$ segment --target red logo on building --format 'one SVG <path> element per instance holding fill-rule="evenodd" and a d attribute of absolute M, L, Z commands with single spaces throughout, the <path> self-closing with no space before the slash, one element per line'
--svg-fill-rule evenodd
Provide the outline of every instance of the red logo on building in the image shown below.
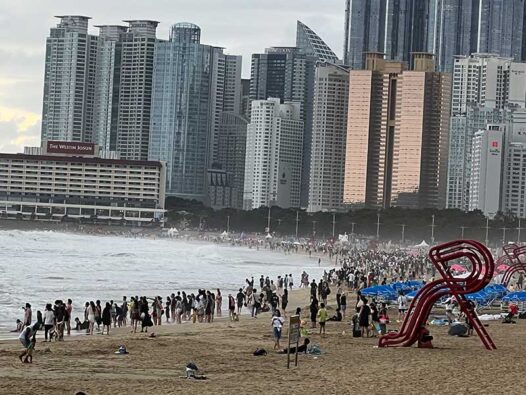
<path fill-rule="evenodd" d="M 499 144 L 498 141 L 493 141 L 491 145 L 492 147 L 497 148 L 498 148 Z"/>

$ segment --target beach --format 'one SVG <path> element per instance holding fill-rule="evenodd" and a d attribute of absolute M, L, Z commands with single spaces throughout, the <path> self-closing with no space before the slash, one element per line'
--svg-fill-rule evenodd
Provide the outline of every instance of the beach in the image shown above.
<path fill-rule="evenodd" d="M 436 349 L 400 348 L 377 349 L 377 338 L 352 338 L 348 318 L 343 323 L 331 322 L 327 323 L 327 337 L 321 338 L 317 333 L 309 334 L 311 342 L 320 346 L 322 354 L 318 356 L 300 354 L 298 367 L 286 368 L 286 355 L 274 353 L 269 313 L 262 313 L 256 320 L 243 315 L 239 322 L 231 322 L 226 319 L 218 320 L 211 324 L 164 325 L 149 329 L 157 334 L 154 339 L 143 333 L 131 334 L 128 328 L 113 330 L 110 335 L 78 336 L 68 338 L 63 342 L 37 343 L 33 364 L 21 364 L 17 357 L 21 347 L 19 341 L 0 341 L 0 393 L 4 394 L 72 394 L 80 390 L 90 394 L 135 394 L 140 393 L 163 394 L 255 394 L 274 392 L 297 394 L 345 394 L 358 393 L 383 394 L 441 393 L 445 394 L 500 393 L 519 392 L 526 382 L 523 372 L 523 361 L 526 354 L 526 327 L 525 320 L 518 320 L 516 324 L 505 325 L 491 320 L 487 329 L 497 345 L 497 350 L 486 351 L 477 336 L 462 338 L 447 336 L 447 327 L 430 326 Z M 193 361 L 209 379 L 200 381 L 183 378 L 186 363 Z M 307 315 L 308 294 L 305 290 L 291 292 L 290 309 L 301 305 Z M 258 357 L 251 355 L 257 347 L 268 350 L 268 355 Z M 124 343 L 130 354 L 120 356 L 114 353 Z M 396 315 L 393 309 L 390 313 L 392 320 Z M 329 304 L 335 306 L 334 300 L 330 299 Z"/>

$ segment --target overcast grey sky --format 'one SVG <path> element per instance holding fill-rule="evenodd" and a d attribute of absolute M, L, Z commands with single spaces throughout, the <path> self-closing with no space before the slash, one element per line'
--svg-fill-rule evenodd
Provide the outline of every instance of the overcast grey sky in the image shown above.
<path fill-rule="evenodd" d="M 20 152 L 25 145 L 39 145 L 42 100 L 45 42 L 50 27 L 58 23 L 54 16 L 69 14 L 92 16 L 91 25 L 120 23 L 124 19 L 151 19 L 159 21 L 158 38 L 168 38 L 168 27 L 177 22 L 192 22 L 200 26 L 202 31 L 202 43 L 224 47 L 229 54 L 243 55 L 243 77 L 249 77 L 250 54 L 261 52 L 268 46 L 294 45 L 296 20 L 300 20 L 316 31 L 341 58 L 343 35 L 344 0 L 157 0 L 0 0 L 0 152 Z M 97 29 L 91 27 L 89 31 L 96 33 Z"/>

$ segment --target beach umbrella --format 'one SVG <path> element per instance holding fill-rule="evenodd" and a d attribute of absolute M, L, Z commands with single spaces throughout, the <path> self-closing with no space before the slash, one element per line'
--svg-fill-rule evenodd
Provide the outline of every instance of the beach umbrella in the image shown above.
<path fill-rule="evenodd" d="M 458 264 L 453 264 L 455 265 L 452 265 L 450 269 L 457 272 L 466 272 L 466 269 L 462 266 Z"/>
<path fill-rule="evenodd" d="M 501 272 L 503 272 L 507 270 L 510 266 L 505 264 L 500 264 L 502 265 L 497 266 L 496 271 Z"/>

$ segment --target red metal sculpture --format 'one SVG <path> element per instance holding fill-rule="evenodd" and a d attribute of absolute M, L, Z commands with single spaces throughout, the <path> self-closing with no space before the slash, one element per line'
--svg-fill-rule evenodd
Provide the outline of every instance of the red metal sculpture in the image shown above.
<path fill-rule="evenodd" d="M 503 249 L 510 264 L 510 267 L 504 272 L 501 283 L 507 287 L 513 275 L 514 274 L 520 271 L 526 272 L 526 246 L 519 247 L 514 244 L 510 244 L 503 247 Z"/>
<path fill-rule="evenodd" d="M 429 253 L 430 258 L 441 275 L 442 279 L 434 281 L 424 286 L 417 294 L 411 304 L 404 320 L 398 332 L 386 334 L 379 339 L 379 347 L 410 346 L 417 342 L 420 329 L 425 324 L 434 305 L 442 296 L 453 295 L 456 299 L 461 309 L 468 318 L 476 331 L 485 347 L 489 350 L 497 348 L 478 318 L 468 307 L 467 301 L 464 295 L 480 291 L 491 281 L 494 271 L 494 261 L 492 255 L 484 245 L 476 241 L 470 240 L 458 240 L 432 247 Z M 451 274 L 448 263 L 460 258 L 468 259 L 471 263 L 472 269 L 468 276 L 464 278 L 456 278 Z"/>

